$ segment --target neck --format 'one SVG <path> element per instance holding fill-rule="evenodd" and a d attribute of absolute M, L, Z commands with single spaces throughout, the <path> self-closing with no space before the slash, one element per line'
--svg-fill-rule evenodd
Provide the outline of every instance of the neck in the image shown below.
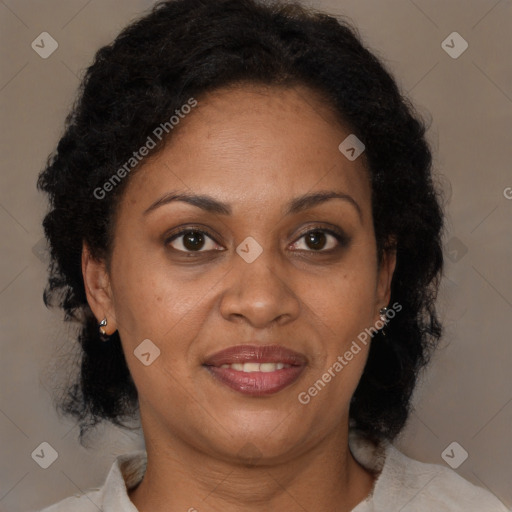
<path fill-rule="evenodd" d="M 163 444 L 149 440 L 145 441 L 148 459 L 145 476 L 137 488 L 129 492 L 129 497 L 140 512 L 149 511 L 231 512 L 282 511 L 324 511 L 349 512 L 370 493 L 374 483 L 374 476 L 354 459 L 348 447 L 348 428 L 324 440 L 308 452 L 275 464 L 264 464 L 261 460 L 252 466 L 220 460 L 174 440 Z M 159 435 L 152 439 L 164 439 Z"/>

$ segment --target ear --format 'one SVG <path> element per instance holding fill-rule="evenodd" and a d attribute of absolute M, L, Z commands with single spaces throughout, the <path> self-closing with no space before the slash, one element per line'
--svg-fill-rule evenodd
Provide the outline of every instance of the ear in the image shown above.
<path fill-rule="evenodd" d="M 379 265 L 377 281 L 376 300 L 376 314 L 377 318 L 380 318 L 380 309 L 388 305 L 390 300 L 391 290 L 391 284 L 396 264 L 396 247 L 394 244 L 390 244 L 387 248 L 385 248 Z"/>
<path fill-rule="evenodd" d="M 107 324 L 104 329 L 107 335 L 113 334 L 117 328 L 114 313 L 111 284 L 104 260 L 98 260 L 93 257 L 85 241 L 82 246 L 82 256 L 81 260 L 82 272 L 87 300 L 90 307 L 98 322 L 107 317 Z"/>

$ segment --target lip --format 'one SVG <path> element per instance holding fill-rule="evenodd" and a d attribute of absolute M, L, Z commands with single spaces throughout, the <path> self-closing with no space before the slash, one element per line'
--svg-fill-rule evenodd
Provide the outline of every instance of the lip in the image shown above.
<path fill-rule="evenodd" d="M 307 364 L 307 360 L 304 355 L 279 345 L 238 345 L 220 351 L 208 357 L 203 365 L 215 379 L 236 391 L 251 396 L 261 396 L 273 394 L 287 387 L 297 380 Z M 270 363 L 283 363 L 291 366 L 270 372 L 245 372 L 228 368 L 221 368 L 222 365 L 247 362 Z"/>

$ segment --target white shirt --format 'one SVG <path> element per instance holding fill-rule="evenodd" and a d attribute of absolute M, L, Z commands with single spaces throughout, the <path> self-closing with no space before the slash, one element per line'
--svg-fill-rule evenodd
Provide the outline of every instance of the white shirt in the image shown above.
<path fill-rule="evenodd" d="M 451 469 L 440 465 L 420 462 L 408 457 L 386 441 L 376 447 L 351 429 L 349 436 L 349 447 L 355 459 L 366 468 L 378 474 L 372 492 L 351 511 L 354 512 L 511 512 L 490 492 L 468 482 Z M 82 494 L 67 498 L 40 511 L 45 512 L 133 512 L 139 512 L 128 497 L 127 490 L 137 486 L 144 476 L 147 459 L 146 452 L 142 450 L 120 455 L 115 460 L 102 487 L 98 489 L 91 489 Z"/>

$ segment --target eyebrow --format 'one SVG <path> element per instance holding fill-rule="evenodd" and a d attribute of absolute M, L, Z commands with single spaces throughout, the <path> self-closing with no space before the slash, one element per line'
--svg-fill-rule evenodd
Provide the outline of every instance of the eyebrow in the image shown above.
<path fill-rule="evenodd" d="M 145 215 L 164 205 L 177 201 L 184 202 L 200 208 L 206 212 L 228 216 L 232 214 L 232 209 L 229 204 L 219 201 L 211 196 L 186 193 L 182 193 L 170 192 L 161 197 L 149 206 L 143 213 Z M 347 202 L 355 208 L 360 218 L 362 219 L 362 211 L 358 203 L 349 194 L 333 191 L 318 191 L 320 192 L 308 193 L 298 197 L 289 202 L 285 215 L 295 214 L 314 207 L 327 201 L 333 199 L 339 199 Z"/>

